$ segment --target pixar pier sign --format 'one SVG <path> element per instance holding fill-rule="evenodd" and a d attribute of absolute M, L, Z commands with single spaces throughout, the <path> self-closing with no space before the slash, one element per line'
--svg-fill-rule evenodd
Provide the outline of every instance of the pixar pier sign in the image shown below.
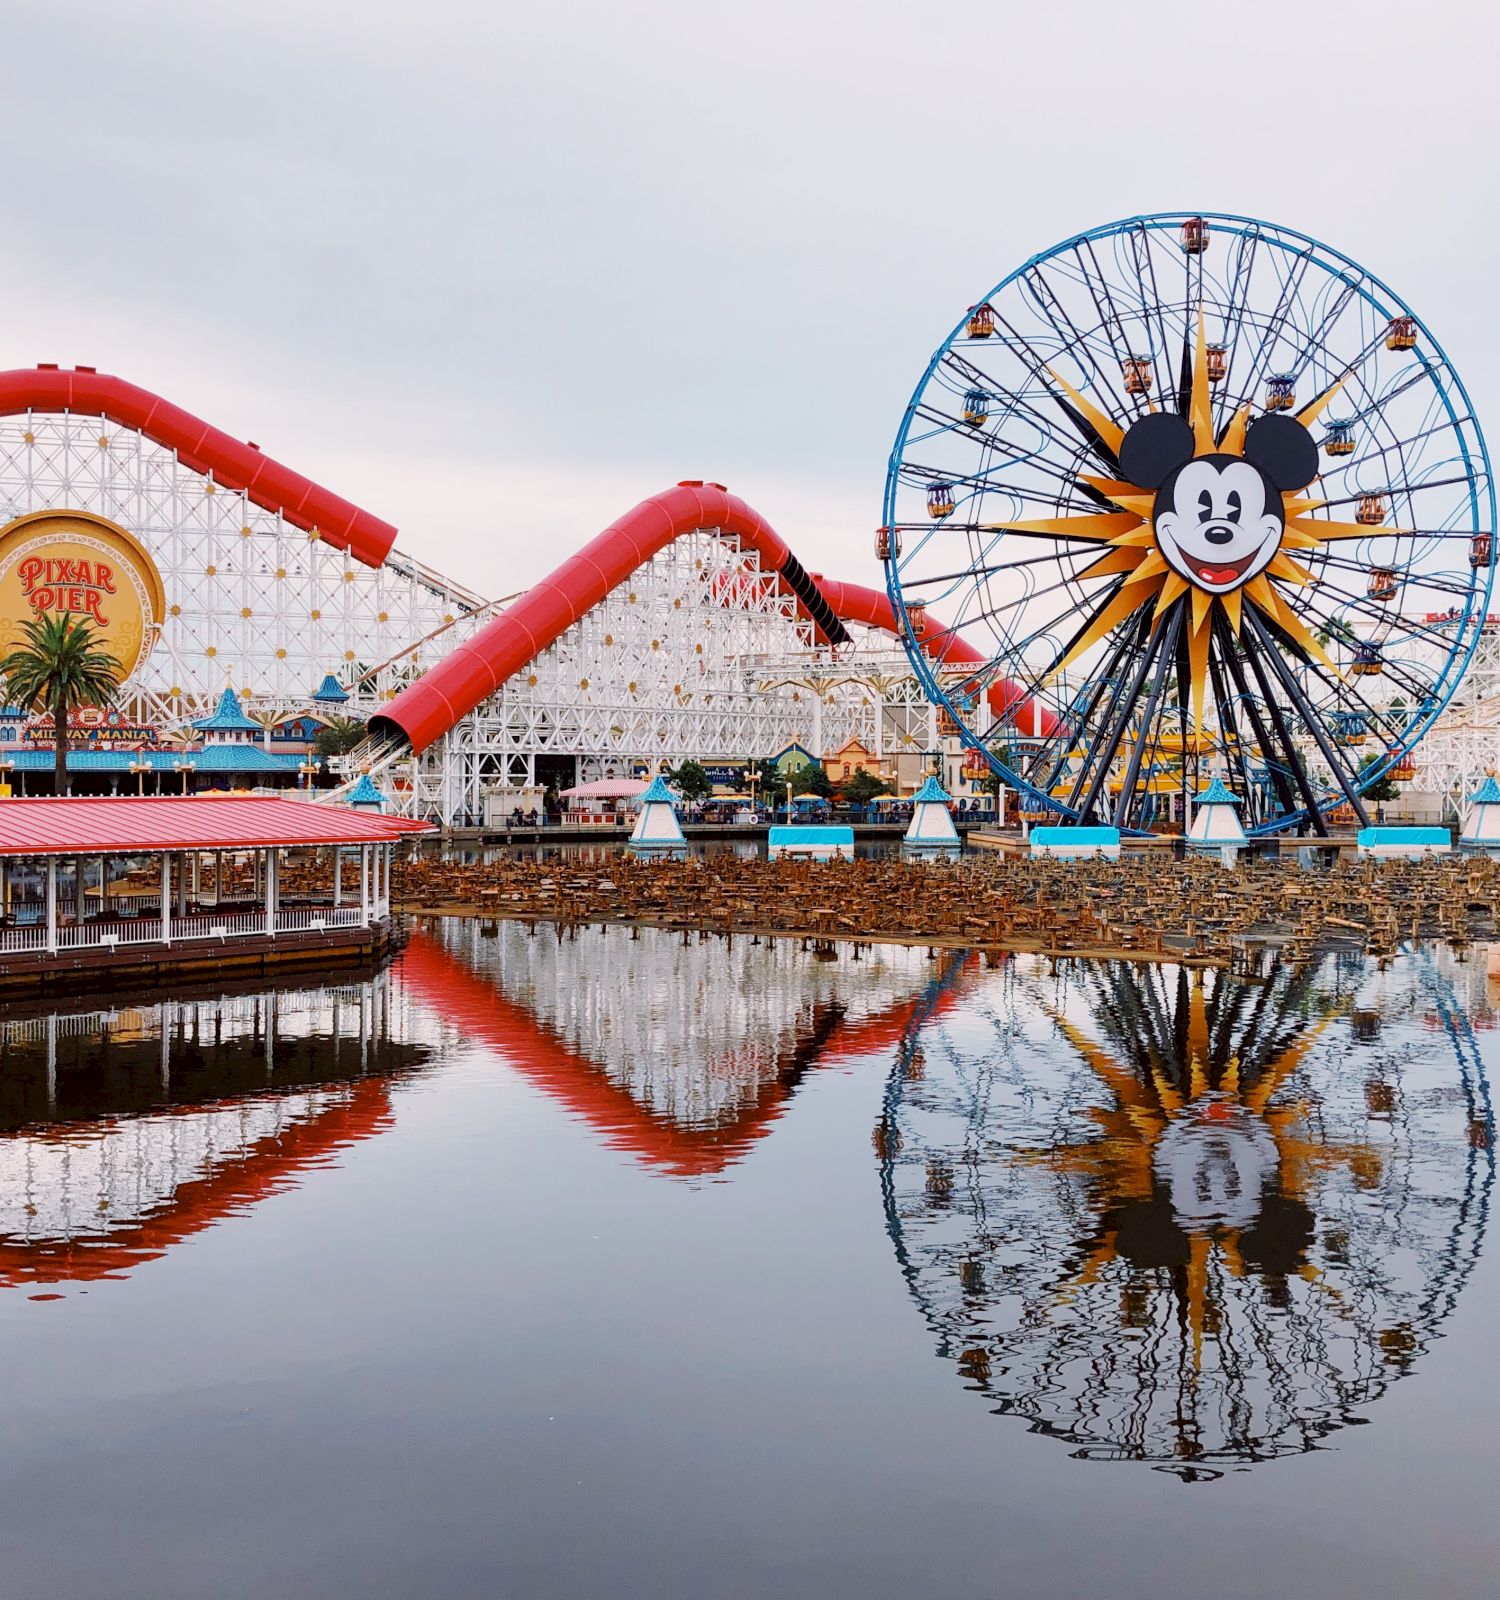
<path fill-rule="evenodd" d="M 156 564 L 138 539 L 116 523 L 88 513 L 61 510 L 30 513 L 0 527 L 0 653 L 20 644 L 25 624 L 41 615 L 70 615 L 91 625 L 101 648 L 122 662 L 122 681 L 131 677 L 149 655 L 166 613 L 164 587 Z"/>
<path fill-rule="evenodd" d="M 102 560 L 83 558 L 30 555 L 19 562 L 17 570 L 22 594 L 36 612 L 56 611 L 85 615 L 100 629 L 107 629 L 110 619 L 104 608 L 106 599 L 117 594 L 114 568 Z"/>

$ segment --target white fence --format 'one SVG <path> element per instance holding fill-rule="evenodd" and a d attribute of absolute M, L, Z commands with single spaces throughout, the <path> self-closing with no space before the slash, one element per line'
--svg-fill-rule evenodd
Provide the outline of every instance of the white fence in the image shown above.
<path fill-rule="evenodd" d="M 328 906 L 298 907 L 277 912 L 269 923 L 265 910 L 225 909 L 169 918 L 167 944 L 199 940 L 224 940 L 268 934 L 317 932 L 358 927 L 379 917 L 375 911 L 366 919 L 357 905 L 336 907 Z M 148 914 L 61 925 L 56 930 L 57 949 L 65 950 L 163 943 L 160 911 Z M 0 929 L 0 955 L 44 951 L 48 944 L 45 922 L 37 921 Z"/>

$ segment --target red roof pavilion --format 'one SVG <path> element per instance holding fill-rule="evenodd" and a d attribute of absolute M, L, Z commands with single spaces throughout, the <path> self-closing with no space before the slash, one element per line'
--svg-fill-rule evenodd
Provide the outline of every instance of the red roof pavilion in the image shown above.
<path fill-rule="evenodd" d="M 258 850 L 333 844 L 386 844 L 433 830 L 429 823 L 326 804 L 268 796 L 209 794 L 177 797 L 20 798 L 0 799 L 0 857 L 142 853 L 184 850 Z"/>

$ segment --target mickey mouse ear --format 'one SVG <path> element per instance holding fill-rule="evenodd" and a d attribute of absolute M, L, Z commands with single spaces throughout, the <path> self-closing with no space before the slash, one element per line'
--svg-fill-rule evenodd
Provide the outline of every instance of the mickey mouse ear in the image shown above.
<path fill-rule="evenodd" d="M 1269 413 L 1251 422 L 1245 437 L 1244 454 L 1246 459 L 1259 468 L 1279 490 L 1288 491 L 1303 488 L 1317 476 L 1319 464 L 1318 448 L 1307 428 L 1292 417 Z"/>
<path fill-rule="evenodd" d="M 1143 488 L 1156 489 L 1177 469 L 1193 458 L 1195 446 L 1192 428 L 1182 417 L 1167 413 L 1154 413 L 1138 420 L 1125 433 L 1118 454 L 1122 475 L 1129 482 Z"/>

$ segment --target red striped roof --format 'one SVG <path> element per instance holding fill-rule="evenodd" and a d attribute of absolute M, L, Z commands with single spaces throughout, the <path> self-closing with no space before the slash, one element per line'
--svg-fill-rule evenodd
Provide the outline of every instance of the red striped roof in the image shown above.
<path fill-rule="evenodd" d="M 59 855 L 145 852 L 184 849 L 245 849 L 308 845 L 381 843 L 432 830 L 430 824 L 329 804 L 254 795 L 205 795 L 177 797 L 21 798 L 0 799 L 0 856 Z"/>

